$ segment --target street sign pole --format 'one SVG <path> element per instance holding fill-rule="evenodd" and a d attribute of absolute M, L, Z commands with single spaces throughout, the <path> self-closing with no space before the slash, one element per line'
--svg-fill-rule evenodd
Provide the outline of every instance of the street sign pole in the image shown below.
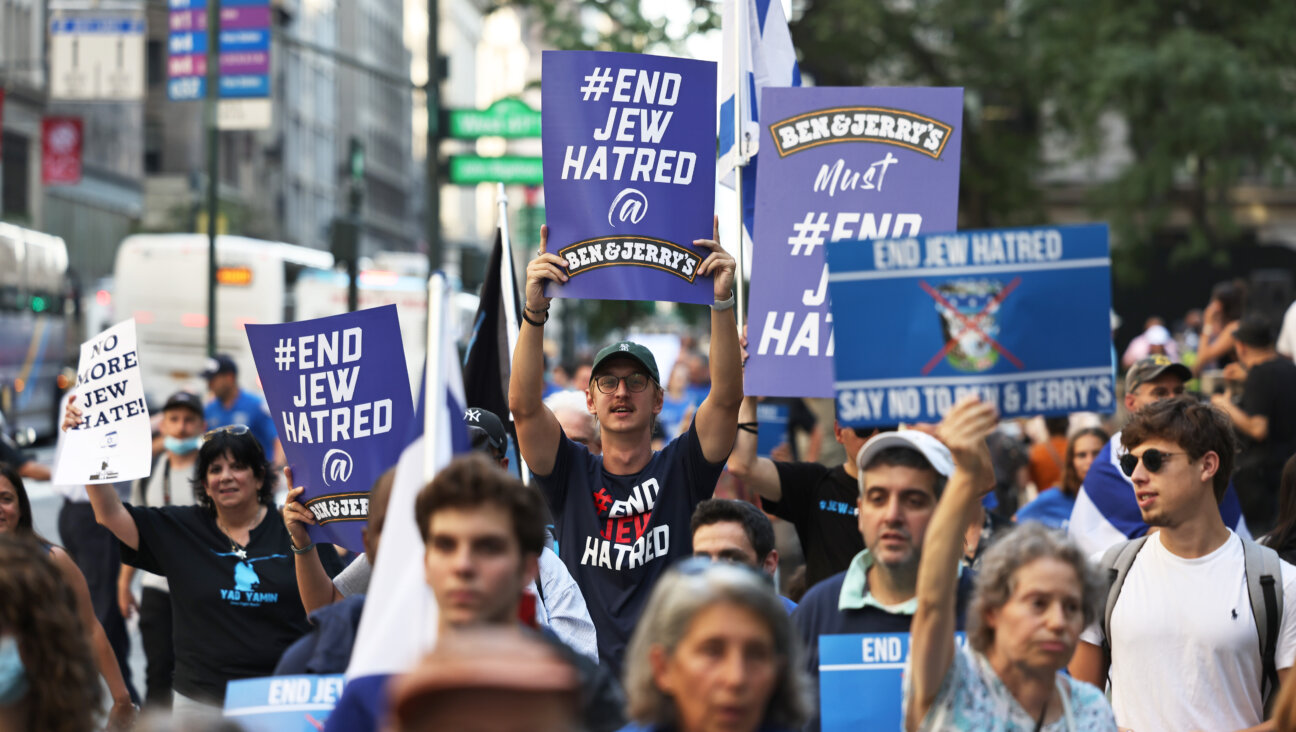
<path fill-rule="evenodd" d="M 425 193 L 426 234 L 429 264 L 429 273 L 435 272 L 443 267 L 442 243 L 440 239 L 440 207 L 439 192 L 440 182 L 439 159 L 439 145 L 441 140 L 439 87 L 441 79 L 441 65 L 438 40 L 439 26 L 438 0 L 427 0 L 428 14 L 427 54 L 428 74 L 426 89 L 427 125 L 425 167 L 426 186 Z M 440 346 L 429 342 L 428 349 Z M 434 306 L 429 298 L 429 308 Z M 429 323 L 434 315 L 429 313 Z"/>
<path fill-rule="evenodd" d="M 209 356 L 214 356 L 218 350 L 216 325 L 217 313 L 217 252 L 219 139 L 218 114 L 219 101 L 221 0 L 207 0 L 207 27 L 205 117 L 207 132 L 207 216 L 208 252 L 208 289 L 207 348 Z"/>

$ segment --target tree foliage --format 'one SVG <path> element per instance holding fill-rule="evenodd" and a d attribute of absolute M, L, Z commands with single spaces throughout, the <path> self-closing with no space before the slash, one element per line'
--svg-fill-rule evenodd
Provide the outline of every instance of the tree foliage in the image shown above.
<path fill-rule="evenodd" d="M 703 0 L 691 0 L 692 9 L 686 18 L 665 18 L 643 11 L 651 7 L 652 0 L 494 0 L 493 8 L 510 6 L 529 10 L 533 21 L 538 23 L 544 40 L 556 48 L 566 50 L 591 50 L 641 53 L 654 49 L 678 51 L 683 39 L 718 27 L 718 17 L 713 9 L 714 3 Z"/>

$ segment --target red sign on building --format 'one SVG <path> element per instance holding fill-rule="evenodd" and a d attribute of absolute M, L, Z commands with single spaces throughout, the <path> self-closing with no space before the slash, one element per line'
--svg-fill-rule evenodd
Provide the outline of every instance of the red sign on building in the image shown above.
<path fill-rule="evenodd" d="M 78 117 L 47 117 L 42 119 L 42 181 L 44 185 L 74 185 L 80 182 L 82 175 L 83 121 Z"/>

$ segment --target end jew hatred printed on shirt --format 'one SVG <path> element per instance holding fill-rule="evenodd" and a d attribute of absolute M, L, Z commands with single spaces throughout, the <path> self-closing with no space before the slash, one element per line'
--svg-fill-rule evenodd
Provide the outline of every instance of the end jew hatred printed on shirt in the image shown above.
<path fill-rule="evenodd" d="M 711 279 L 696 272 L 710 251 L 693 246 L 693 240 L 711 237 L 715 181 L 715 63 L 640 54 L 600 52 L 546 51 L 543 56 L 543 162 L 549 232 L 548 250 L 564 259 L 570 280 L 566 284 L 547 283 L 549 295 L 565 297 L 711 303 L 714 297 Z"/>
<path fill-rule="evenodd" d="M 1110 262 L 1106 224 L 960 232 L 866 243 L 836 242 L 828 244 L 828 288 L 841 337 L 836 358 L 837 417 L 843 426 L 858 427 L 906 422 L 937 422 L 959 398 L 972 393 L 996 407 L 1003 419 L 1037 415 L 1063 415 L 1077 411 L 1110 412 L 1116 407 L 1110 331 Z M 886 345 L 887 358 L 875 358 L 880 344 Z"/>
<path fill-rule="evenodd" d="M 749 358 L 745 371 L 745 392 L 754 396 L 831 397 L 835 346 L 833 313 L 829 307 L 824 245 L 840 239 L 862 247 L 869 240 L 956 229 L 963 91 L 959 88 L 824 88 L 765 88 L 761 103 L 762 149 L 757 176 L 749 319 Z M 882 317 L 887 308 L 850 314 L 857 319 Z"/>
<path fill-rule="evenodd" d="M 397 462 L 414 412 L 395 305 L 387 306 L 301 322 L 269 325 L 248 325 L 246 329 L 258 372 L 296 484 L 306 488 L 301 500 L 311 510 L 319 524 L 309 527 L 313 540 L 336 543 L 355 551 L 363 551 L 361 532 L 368 518 L 368 490 L 376 478 Z"/>
<path fill-rule="evenodd" d="M 54 483 L 68 485 L 112 483 L 148 476 L 151 470 L 151 428 L 138 361 L 135 323 L 133 319 L 118 324 L 82 344 L 77 374 L 76 403 L 82 413 L 82 423 L 62 435 L 55 460 Z"/>

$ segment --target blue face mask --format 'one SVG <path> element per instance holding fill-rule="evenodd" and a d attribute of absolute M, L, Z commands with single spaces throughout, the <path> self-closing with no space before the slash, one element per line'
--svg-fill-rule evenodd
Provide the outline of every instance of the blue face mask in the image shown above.
<path fill-rule="evenodd" d="M 199 448 L 201 444 L 202 435 L 197 435 L 193 437 L 185 440 L 171 437 L 164 437 L 164 445 L 165 449 L 177 455 L 185 455 Z"/>
<path fill-rule="evenodd" d="M 9 706 L 19 701 L 27 694 L 29 686 L 26 670 L 20 655 L 16 639 L 12 636 L 5 636 L 0 639 L 0 706 Z"/>

